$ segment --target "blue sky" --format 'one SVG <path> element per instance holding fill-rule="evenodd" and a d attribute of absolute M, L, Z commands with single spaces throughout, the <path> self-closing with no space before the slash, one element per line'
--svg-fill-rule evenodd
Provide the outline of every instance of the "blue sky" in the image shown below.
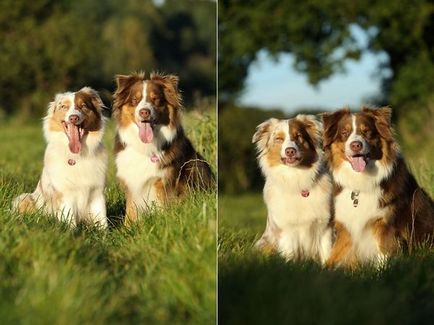
<path fill-rule="evenodd" d="M 333 110 L 348 105 L 352 108 L 357 108 L 362 104 L 368 104 L 367 98 L 378 94 L 380 89 L 380 79 L 378 73 L 378 64 L 388 58 L 383 54 L 364 53 L 359 61 L 347 61 L 345 65 L 346 72 L 334 74 L 331 78 L 321 82 L 316 88 L 310 85 L 305 75 L 294 70 L 292 66 L 294 59 L 292 55 L 281 55 L 277 63 L 269 58 L 266 52 L 260 52 L 257 61 L 250 66 L 245 91 L 239 100 L 239 104 L 266 108 L 280 108 L 290 113 L 300 107 L 320 107 L 326 110 Z M 353 27 L 352 31 L 358 42 L 362 44 L 366 43 L 366 38 L 360 30 Z"/>

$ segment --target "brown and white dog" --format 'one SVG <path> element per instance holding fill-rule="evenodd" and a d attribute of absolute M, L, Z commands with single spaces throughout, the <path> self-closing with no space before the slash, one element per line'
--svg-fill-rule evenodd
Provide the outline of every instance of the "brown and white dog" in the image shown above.
<path fill-rule="evenodd" d="M 32 212 L 38 210 L 42 210 L 73 226 L 82 221 L 93 223 L 101 227 L 107 227 L 106 208 L 103 192 L 105 184 L 105 177 L 107 166 L 107 155 L 102 142 L 104 127 L 104 119 L 102 115 L 103 102 L 96 91 L 87 86 L 76 92 L 59 93 L 49 105 L 47 115 L 44 119 L 43 126 L 44 135 L 47 143 L 42 174 L 34 193 L 23 193 L 13 201 L 13 207 L 20 212 Z"/>
<path fill-rule="evenodd" d="M 324 132 L 324 146 L 335 185 L 334 195 L 336 238 L 331 255 L 327 263 L 331 266 L 338 265 L 354 266 L 361 262 L 375 263 L 378 267 L 401 246 L 411 246 L 430 239 L 434 230 L 434 207 L 431 199 L 418 184 L 407 168 L 398 146 L 394 139 L 391 124 L 391 109 L 387 107 L 376 109 L 363 108 L 361 112 L 352 114 L 347 108 L 336 112 L 323 114 Z"/>
<path fill-rule="evenodd" d="M 114 95 L 113 115 L 117 125 L 117 133 L 115 143 L 117 176 L 124 189 L 126 197 L 126 223 L 132 222 L 136 220 L 140 211 L 146 210 L 153 205 L 160 206 L 166 202 L 185 193 L 188 188 L 199 188 L 206 189 L 210 187 L 213 181 L 212 173 L 210 167 L 200 154 L 196 152 L 190 141 L 186 136 L 182 127 L 180 118 L 181 98 L 178 88 L 178 77 L 171 75 L 163 75 L 152 73 L 149 79 L 145 78 L 144 73 L 138 73 L 126 76 L 121 74 L 116 77 L 117 89 Z"/>
<path fill-rule="evenodd" d="M 313 115 L 298 115 L 294 118 L 287 120 L 270 119 L 259 125 L 252 141 L 257 146 L 259 164 L 265 177 L 264 198 L 268 212 L 266 229 L 260 240 L 256 243 L 256 247 L 265 250 L 276 250 L 288 259 L 309 258 L 319 258 L 323 263 L 330 253 L 332 236 L 331 225 L 331 205 L 332 186 L 330 177 L 325 168 L 321 144 L 322 136 L 322 125 Z"/>

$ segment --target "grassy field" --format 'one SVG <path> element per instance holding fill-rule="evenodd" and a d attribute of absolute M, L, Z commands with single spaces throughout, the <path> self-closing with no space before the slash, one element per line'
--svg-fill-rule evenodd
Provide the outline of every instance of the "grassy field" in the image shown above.
<path fill-rule="evenodd" d="M 432 323 L 434 318 L 434 251 L 426 249 L 419 249 L 410 256 L 402 254 L 390 260 L 381 272 L 371 268 L 364 268 L 354 272 L 339 270 L 325 270 L 313 262 L 297 263 L 287 263 L 277 256 L 264 256 L 252 250 L 252 245 L 261 235 L 265 227 L 266 211 L 260 192 L 235 196 L 219 195 L 219 269 L 218 284 L 219 320 L 220 324 L 405 324 L 419 324 Z M 434 195 L 434 170 L 428 159 L 422 159 L 420 155 L 409 155 L 408 160 L 411 168 L 422 186 Z M 432 156 L 432 152 L 423 152 L 423 157 Z"/>
<path fill-rule="evenodd" d="M 44 148 L 40 122 L 36 120 L 33 125 L 12 122 L 0 124 L 0 235 L 0 323 L 48 324 L 167 323 L 215 324 L 216 254 L 215 244 L 216 222 L 216 193 L 199 193 L 189 196 L 184 202 L 171 204 L 162 211 L 154 211 L 146 214 L 142 220 L 130 229 L 118 226 L 106 231 L 83 227 L 73 230 L 45 215 L 37 214 L 22 216 L 10 213 L 10 204 L 13 197 L 24 191 L 28 192 L 34 189 L 41 171 Z M 198 151 L 202 152 L 215 169 L 216 163 L 215 118 L 213 114 L 188 113 L 185 117 L 186 129 Z M 109 214 L 115 222 L 123 212 L 124 198 L 114 179 L 115 167 L 111 158 L 106 193 Z M 105 137 L 108 150 L 112 153 L 114 133 L 114 128 L 111 121 Z"/>

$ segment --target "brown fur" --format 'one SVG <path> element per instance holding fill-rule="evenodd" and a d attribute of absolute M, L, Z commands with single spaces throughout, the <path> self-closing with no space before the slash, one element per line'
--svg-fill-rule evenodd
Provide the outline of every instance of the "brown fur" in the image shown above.
<path fill-rule="evenodd" d="M 335 222 L 335 240 L 332 251 L 326 263 L 326 267 L 333 267 L 337 265 L 343 264 L 346 266 L 352 267 L 356 264 L 355 257 L 351 251 L 353 243 L 350 234 L 343 224 L 339 222 Z"/>
<path fill-rule="evenodd" d="M 302 158 L 300 161 L 299 166 L 310 167 L 318 160 L 318 155 L 316 151 L 316 147 L 320 145 L 315 125 L 310 121 L 306 119 L 304 121 L 300 121 L 292 118 L 289 122 L 289 132 L 291 140 L 295 142 L 299 146 L 301 153 Z"/>
<path fill-rule="evenodd" d="M 36 209 L 36 203 L 32 196 L 29 194 L 28 194 L 19 202 L 17 207 L 16 208 L 19 213 L 30 213 L 35 211 Z"/>
<path fill-rule="evenodd" d="M 124 222 L 125 224 L 129 224 L 133 223 L 137 220 L 138 216 L 138 213 L 137 208 L 132 199 L 131 193 L 128 188 L 128 187 L 124 181 L 120 178 L 118 178 L 120 185 L 124 192 L 125 196 L 126 204 L 126 208 Z"/>
<path fill-rule="evenodd" d="M 84 120 L 81 126 L 86 132 L 99 132 L 102 127 L 102 107 L 104 106 L 99 96 L 96 91 L 88 87 L 85 87 L 75 93 L 74 107 L 84 115 Z M 65 114 L 72 104 L 68 98 L 64 98 L 60 101 L 51 103 L 54 107 L 53 113 L 48 122 L 49 128 L 50 131 L 65 132 L 61 123 L 65 118 Z"/>
<path fill-rule="evenodd" d="M 356 116 L 357 131 L 369 144 L 371 148 L 369 158 L 380 162 L 385 166 L 389 166 L 393 169 L 390 176 L 382 180 L 380 184 L 382 195 L 378 203 L 380 208 L 387 208 L 385 216 L 368 225 L 376 239 L 381 252 L 385 254 L 393 254 L 397 251 L 399 246 L 410 248 L 414 245 L 425 243 L 433 244 L 434 220 L 434 203 L 424 190 L 420 188 L 415 179 L 408 169 L 401 155 L 397 144 L 394 139 L 391 123 L 391 109 L 387 107 L 372 109 L 364 107 Z M 323 113 L 324 130 L 324 140 L 325 152 L 328 159 L 331 172 L 340 166 L 345 159 L 344 152 L 344 143 L 352 131 L 351 116 L 348 108 L 332 113 Z M 338 223 L 336 227 L 338 236 L 330 259 L 329 264 L 336 264 L 342 257 L 343 248 L 351 244 L 346 233 L 338 228 Z"/>
<path fill-rule="evenodd" d="M 75 93 L 75 105 L 76 109 L 83 113 L 85 116 L 82 127 L 85 131 L 92 132 L 99 131 L 103 125 L 101 120 L 102 114 L 101 110 L 103 105 L 100 98 L 94 90 L 88 88 L 84 88 Z"/>
<path fill-rule="evenodd" d="M 385 220 L 381 218 L 368 225 L 368 226 L 372 232 L 378 243 L 381 253 L 388 255 L 394 254 L 397 250 L 399 246 L 396 238 L 395 237 L 394 230 L 393 226 L 385 221 Z"/>
<path fill-rule="evenodd" d="M 293 118 L 288 120 L 288 129 L 291 141 L 294 141 L 300 149 L 300 161 L 298 162 L 298 166 L 303 167 L 311 167 L 319 158 L 315 149 L 321 145 L 321 138 L 317 129 L 317 126 L 310 120 L 302 116 L 298 118 Z M 271 118 L 258 126 L 256 131 L 252 139 L 252 143 L 255 143 L 260 155 L 266 152 L 266 158 L 270 167 L 282 164 L 281 157 L 281 148 L 285 135 L 283 131 L 275 133 L 272 139 L 271 137 L 274 122 L 275 123 L 279 121 L 275 118 Z"/>
<path fill-rule="evenodd" d="M 185 134 L 180 122 L 181 96 L 178 89 L 178 77 L 171 75 L 165 75 L 154 73 L 150 74 L 150 79 L 145 79 L 145 73 L 136 73 L 128 76 L 120 75 L 116 76 L 117 88 L 114 94 L 113 115 L 119 128 L 124 128 L 135 122 L 134 112 L 143 95 L 143 82 L 147 80 L 146 95 L 146 100 L 154 105 L 156 116 L 154 123 L 158 125 L 164 125 L 176 131 L 176 137 L 170 142 L 165 142 L 158 148 L 160 157 L 159 168 L 165 171 L 166 176 L 162 179 L 157 179 L 153 185 L 160 203 L 164 203 L 175 197 L 181 197 L 190 189 L 209 189 L 214 186 L 214 178 L 210 166 L 195 149 Z M 137 210 L 127 198 L 127 215 L 133 222 L 137 217 Z M 115 152 L 118 153 L 126 148 L 121 141 L 117 133 L 115 141 Z M 124 183 L 126 192 L 128 191 Z"/>

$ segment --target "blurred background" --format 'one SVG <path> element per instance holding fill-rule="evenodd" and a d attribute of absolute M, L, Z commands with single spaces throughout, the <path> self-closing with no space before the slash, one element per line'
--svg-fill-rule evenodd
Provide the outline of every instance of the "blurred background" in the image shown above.
<path fill-rule="evenodd" d="M 229 324 L 255 323 L 297 324 L 398 323 L 425 322 L 432 319 L 433 297 L 425 291 L 421 295 L 416 288 L 428 288 L 432 266 L 424 260 L 412 259 L 406 264 L 401 261 L 373 276 L 361 273 L 327 271 L 303 261 L 288 263 L 282 259 L 257 253 L 252 247 L 264 231 L 266 222 L 266 211 L 262 196 L 263 178 L 257 166 L 255 151 L 251 141 L 256 125 L 271 117 L 292 117 L 300 112 L 316 113 L 338 109 L 348 105 L 352 110 L 359 110 L 362 104 L 375 106 L 390 105 L 393 109 L 393 121 L 398 139 L 407 163 L 422 187 L 433 196 L 434 192 L 434 22 L 434 2 L 430 0 L 370 0 L 358 1 L 336 0 L 249 0 L 239 1 L 219 0 L 218 29 L 219 35 L 218 58 L 219 120 L 218 127 L 219 172 L 218 249 L 219 321 Z M 432 250 L 418 256 L 433 256 Z M 408 264 L 408 269 L 398 268 Z M 423 308 L 422 300 L 427 302 Z"/>
<path fill-rule="evenodd" d="M 55 93 L 70 90 L 77 90 L 86 85 L 100 91 L 104 101 L 109 105 L 114 85 L 114 75 L 141 70 L 148 72 L 153 70 L 180 75 L 180 88 L 183 92 L 184 103 L 187 108 L 214 107 L 216 88 L 216 1 L 190 0 L 109 0 L 36 0 L 32 1 L 16 0 L 1 0 L 0 5 L 0 121 L 16 115 L 22 120 L 43 116 L 48 103 Z"/>
<path fill-rule="evenodd" d="M 351 109 L 358 110 L 362 104 L 374 106 L 390 105 L 393 109 L 398 138 L 410 163 L 421 160 L 427 164 L 433 157 L 434 115 L 434 3 L 428 0 L 370 1 L 317 0 L 301 1 L 290 0 L 276 1 L 251 0 L 247 1 L 219 1 L 219 164 L 219 193 L 230 195 L 262 191 L 263 180 L 258 170 L 251 138 L 256 125 L 270 117 L 290 117 L 299 112 L 319 112 L 333 110 L 349 105 Z M 223 196 L 222 205 L 227 197 Z"/>

